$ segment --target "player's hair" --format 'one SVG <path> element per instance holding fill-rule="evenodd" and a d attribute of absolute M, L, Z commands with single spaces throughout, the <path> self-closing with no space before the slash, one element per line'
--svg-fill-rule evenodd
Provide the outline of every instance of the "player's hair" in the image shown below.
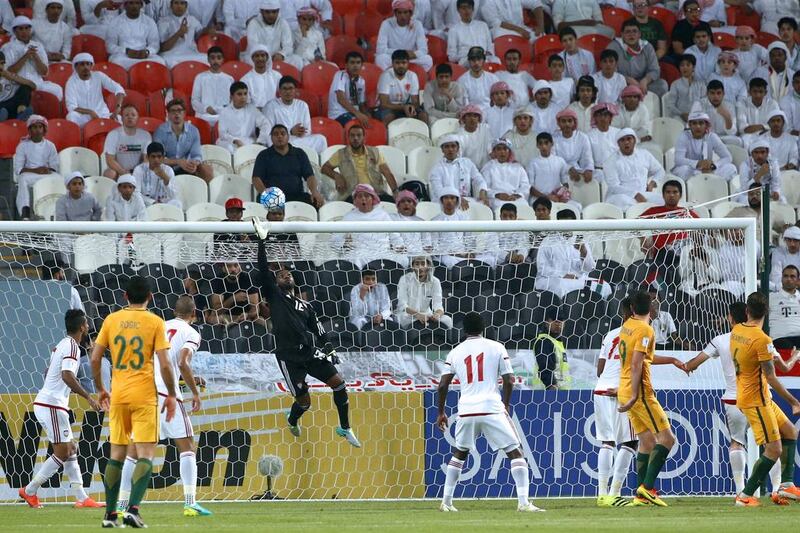
<path fill-rule="evenodd" d="M 604 60 L 609 58 L 613 58 L 615 62 L 619 60 L 619 56 L 617 52 L 614 50 L 606 49 L 601 52 L 600 57 L 600 63 Z"/>
<path fill-rule="evenodd" d="M 768 305 L 766 297 L 761 292 L 752 292 L 747 298 L 746 306 L 748 318 L 757 320 L 765 317 L 768 309 Z"/>
<path fill-rule="evenodd" d="M 231 84 L 229 91 L 230 95 L 234 95 L 237 91 L 244 89 L 244 90 L 248 90 L 248 89 L 247 85 L 243 82 L 239 81 L 235 81 L 235 82 Z"/>
<path fill-rule="evenodd" d="M 500 211 L 501 213 L 504 211 L 511 212 L 515 214 L 516 215 L 518 211 L 517 210 L 517 206 L 513 203 L 507 202 L 509 203 L 504 203 L 501 207 Z"/>
<path fill-rule="evenodd" d="M 575 211 L 569 208 L 565 208 L 559 210 L 556 214 L 556 220 L 576 220 L 577 218 Z"/>
<path fill-rule="evenodd" d="M 394 61 L 403 60 L 408 61 L 410 58 L 408 53 L 406 50 L 398 49 L 393 52 L 391 56 L 391 59 L 394 63 Z"/>
<path fill-rule="evenodd" d="M 622 24 L 621 30 L 623 33 L 625 29 L 629 27 L 634 27 L 638 30 L 639 28 L 638 23 L 634 20 L 636 19 L 632 18 L 627 20 Z"/>
<path fill-rule="evenodd" d="M 679 56 L 678 61 L 678 65 L 679 65 L 684 62 L 689 62 L 692 66 L 696 66 L 697 60 L 695 56 L 691 54 L 683 54 Z"/>
<path fill-rule="evenodd" d="M 667 180 L 662 186 L 662 194 L 664 193 L 667 187 L 676 187 L 681 195 L 683 194 L 683 187 L 680 181 L 676 180 Z"/>
<path fill-rule="evenodd" d="M 171 100 L 166 104 L 166 109 L 168 110 L 173 107 L 176 106 L 180 106 L 185 111 L 186 107 L 185 101 L 181 98 L 175 98 Z"/>
<path fill-rule="evenodd" d="M 376 271 L 372 269 L 366 269 L 361 271 L 361 278 L 363 279 L 368 276 L 372 276 L 377 277 Z"/>
<path fill-rule="evenodd" d="M 352 59 L 357 59 L 363 62 L 364 59 L 362 54 L 356 51 L 350 51 L 346 54 L 345 59 L 345 63 L 349 62 L 351 58 Z"/>
<path fill-rule="evenodd" d="M 630 297 L 626 296 L 621 300 L 619 310 L 624 319 L 630 318 L 632 311 L 631 306 L 631 302 Z"/>
<path fill-rule="evenodd" d="M 697 36 L 697 34 L 701 33 L 705 33 L 705 34 L 710 36 L 710 33 L 707 27 L 699 26 L 693 30 L 692 35 L 693 38 Z"/>
<path fill-rule="evenodd" d="M 281 129 L 287 132 L 288 134 L 288 129 L 285 125 L 281 124 L 276 124 L 271 128 L 270 133 L 271 136 L 276 130 Z"/>
<path fill-rule="evenodd" d="M 463 327 L 466 334 L 471 335 L 478 335 L 482 334 L 485 328 L 482 316 L 476 312 L 468 312 L 463 319 Z"/>
<path fill-rule="evenodd" d="M 788 270 L 793 270 L 797 273 L 795 274 L 800 277 L 800 269 L 796 266 L 792 264 L 789 264 L 782 269 L 782 274 L 786 272 Z"/>
<path fill-rule="evenodd" d="M 749 89 L 758 88 L 762 88 L 766 90 L 768 85 L 766 80 L 760 77 L 755 77 L 750 80 L 749 85 L 748 84 Z"/>
<path fill-rule="evenodd" d="M 729 307 L 729 312 L 735 323 L 743 323 L 747 321 L 747 305 L 743 302 L 732 302 Z"/>
<path fill-rule="evenodd" d="M 152 142 L 147 146 L 146 153 L 148 155 L 159 154 L 164 155 L 165 151 L 164 147 L 161 143 L 157 142 Z"/>
<path fill-rule="evenodd" d="M 548 210 L 552 210 L 552 202 L 549 198 L 542 196 L 537 198 L 534 202 L 532 206 L 535 210 L 537 206 L 542 206 L 548 209 Z"/>
<path fill-rule="evenodd" d="M 452 76 L 453 72 L 451 65 L 447 63 L 443 63 L 436 66 L 435 74 L 437 76 L 445 74 Z"/>
<path fill-rule="evenodd" d="M 778 21 L 777 26 L 780 30 L 781 25 L 787 24 L 795 31 L 799 30 L 798 29 L 798 24 L 796 20 L 792 17 L 783 17 Z"/>
<path fill-rule="evenodd" d="M 457 9 L 463 5 L 467 5 L 472 8 L 474 9 L 474 0 L 458 0 L 456 4 Z"/>
<path fill-rule="evenodd" d="M 563 41 L 563 38 L 568 35 L 570 35 L 576 38 L 577 40 L 577 35 L 574 29 L 571 26 L 567 26 L 563 28 L 558 32 L 559 39 Z"/>
<path fill-rule="evenodd" d="M 127 299 L 130 304 L 140 304 L 145 303 L 151 294 L 151 285 L 149 279 L 137 275 L 130 277 L 125 289 Z"/>
<path fill-rule="evenodd" d="M 86 321 L 86 316 L 84 311 L 80 309 L 70 309 L 66 311 L 64 319 L 65 329 L 68 334 L 72 334 L 77 333 Z"/>
<path fill-rule="evenodd" d="M 296 87 L 300 84 L 299 83 L 294 77 L 288 75 L 280 78 L 278 86 L 281 87 L 285 84 L 290 83 Z"/>
<path fill-rule="evenodd" d="M 546 141 L 552 143 L 553 143 L 553 139 L 552 135 L 548 132 L 542 132 L 537 135 L 536 140 L 537 143 Z"/>
<path fill-rule="evenodd" d="M 509 48 L 504 54 L 504 59 L 507 59 L 509 55 L 513 54 L 517 54 L 521 59 L 522 54 L 521 53 L 518 49 L 514 48 Z"/>
<path fill-rule="evenodd" d="M 630 305 L 631 310 L 634 315 L 644 315 L 649 314 L 652 300 L 651 296 L 646 290 L 638 290 L 629 295 Z"/>
<path fill-rule="evenodd" d="M 707 91 L 716 90 L 722 90 L 724 93 L 724 86 L 720 80 L 712 80 L 710 81 L 709 81 L 706 87 Z"/>
<path fill-rule="evenodd" d="M 175 315 L 183 317 L 184 316 L 193 315 L 195 312 L 195 303 L 193 298 L 189 295 L 182 295 L 177 299 L 175 304 L 174 311 Z"/>
<path fill-rule="evenodd" d="M 210 57 L 211 54 L 219 54 L 224 56 L 224 50 L 219 46 L 211 46 L 207 51 L 207 57 Z"/>
<path fill-rule="evenodd" d="M 560 62 L 563 64 L 564 62 L 563 58 L 558 54 L 551 54 L 548 58 L 547 66 L 550 67 L 553 63 Z"/>

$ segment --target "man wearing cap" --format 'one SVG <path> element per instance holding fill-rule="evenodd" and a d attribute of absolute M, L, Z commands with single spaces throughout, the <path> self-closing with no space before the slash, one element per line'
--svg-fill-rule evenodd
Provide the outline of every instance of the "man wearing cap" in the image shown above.
<path fill-rule="evenodd" d="M 265 107 L 270 101 L 275 100 L 278 89 L 278 85 L 281 78 L 281 74 L 273 69 L 273 63 L 266 46 L 258 44 L 251 48 L 250 57 L 254 68 L 244 75 L 240 80 L 247 85 L 250 100 L 262 113 Z"/>
<path fill-rule="evenodd" d="M 559 111 L 552 103 L 552 98 L 553 92 L 551 84 L 545 80 L 537 80 L 536 84 L 533 91 L 534 95 L 534 105 L 532 106 L 533 116 L 533 126 L 535 134 L 545 132 L 553 135 L 558 129 L 556 116 Z"/>
<path fill-rule="evenodd" d="M 187 174 L 196 175 L 209 183 L 214 178 L 213 169 L 210 164 L 203 162 L 199 130 L 193 125 L 186 121 L 186 103 L 181 99 L 173 99 L 166 104 L 167 116 L 167 121 L 159 126 L 153 134 L 153 141 L 160 143 L 164 147 L 165 153 L 164 163 L 171 166 L 176 174 Z"/>
<path fill-rule="evenodd" d="M 117 64 L 128 70 L 135 64 L 144 61 L 150 61 L 165 64 L 164 59 L 158 55 L 160 44 L 158 28 L 154 20 L 142 12 L 143 0 L 124 0 L 123 6 L 124 12 L 117 16 L 109 26 L 107 30 L 106 44 L 110 56 L 109 61 Z"/>
<path fill-rule="evenodd" d="M 460 208 L 464 210 L 469 208 L 469 202 L 480 201 L 489 206 L 488 193 L 488 187 L 484 178 L 475 165 L 470 159 L 462 156 L 460 147 L 461 139 L 458 134 L 446 134 L 439 138 L 439 145 L 444 156 L 431 168 L 429 176 L 430 189 L 432 198 L 439 198 L 444 190 L 455 189 L 459 191 L 460 201 Z"/>
<path fill-rule="evenodd" d="M 379 103 L 378 117 L 387 125 L 397 118 L 416 118 L 426 123 L 429 118 L 420 104 L 419 89 L 419 81 L 416 73 L 408 69 L 409 55 L 407 51 L 399 49 L 392 52 L 392 66 L 384 71 L 379 78 L 377 88 Z"/>
<path fill-rule="evenodd" d="M 390 168 L 377 148 L 364 145 L 365 129 L 359 124 L 354 124 L 347 131 L 348 145 L 340 149 L 332 155 L 330 159 L 323 164 L 321 172 L 335 181 L 337 193 L 340 197 L 350 201 L 355 187 L 359 184 L 370 184 L 378 194 L 381 201 L 393 202 L 398 190 L 396 180 Z M 391 194 L 386 193 L 387 186 Z"/>
<path fill-rule="evenodd" d="M 490 104 L 490 91 L 492 86 L 499 81 L 498 77 L 494 74 L 483 69 L 485 61 L 485 53 L 483 49 L 479 47 L 471 47 L 467 56 L 469 67 L 468 71 L 457 80 L 457 83 L 463 87 L 469 104 L 476 105 L 484 109 L 488 108 Z"/>
<path fill-rule="evenodd" d="M 779 41 L 774 41 L 767 47 L 768 59 L 769 65 L 761 67 L 754 72 L 753 78 L 760 77 L 767 81 L 768 89 L 768 93 L 775 101 L 779 101 L 792 91 L 792 82 L 794 71 L 788 66 L 789 54 L 789 50 L 783 42 Z"/>
<path fill-rule="evenodd" d="M 758 136 L 749 146 L 749 157 L 742 162 L 739 168 L 741 190 L 749 190 L 754 184 L 763 185 L 770 184 L 770 193 L 772 200 L 777 201 L 781 200 L 781 176 L 779 166 L 772 156 L 769 143 L 763 136 Z M 745 203 L 745 196 L 739 195 L 735 200 L 741 203 Z"/>
<path fill-rule="evenodd" d="M 450 269 L 463 262 L 474 261 L 484 263 L 494 268 L 497 262 L 496 252 L 499 246 L 496 233 L 486 233 L 480 234 L 469 232 L 440 232 L 432 235 L 432 240 L 435 252 L 439 254 L 436 259 L 440 263 Z M 439 194 L 439 201 L 442 212 L 434 217 L 432 221 L 462 221 L 471 220 L 468 212 L 460 208 L 461 201 L 458 189 L 454 187 L 444 187 Z"/>
<path fill-rule="evenodd" d="M 243 60 L 247 61 L 254 46 L 259 45 L 265 46 L 273 60 L 288 61 L 293 58 L 294 43 L 290 25 L 280 14 L 281 6 L 280 0 L 261 0 L 259 5 L 260 15 L 253 17 L 247 25 L 248 51 L 242 53 Z"/>
<path fill-rule="evenodd" d="M 144 199 L 141 194 L 136 189 L 137 185 L 136 180 L 131 174 L 123 174 L 117 178 L 117 188 L 118 194 L 111 194 L 108 196 L 103 214 L 103 220 L 112 221 L 142 221 L 146 220 L 146 207 Z"/>
<path fill-rule="evenodd" d="M 635 20 L 628 20 L 623 25 L 621 38 L 617 38 L 610 42 L 607 49 L 614 50 L 619 56 L 617 71 L 627 78 L 628 83 L 638 86 L 645 95 L 649 90 L 660 97 L 668 91 L 666 80 L 661 79 L 659 60 L 654 48 L 650 43 L 641 39 L 641 33 Z"/>
<path fill-rule="evenodd" d="M 225 209 L 226 217 L 222 222 L 239 222 L 243 221 L 244 207 L 243 201 L 239 198 L 234 197 L 227 199 L 224 205 Z M 251 234 L 247 233 L 215 233 L 213 237 L 214 242 L 249 242 L 251 239 Z"/>
<path fill-rule="evenodd" d="M 460 147 L 462 156 L 469 159 L 478 168 L 482 167 L 488 160 L 488 156 L 491 146 L 491 138 L 488 125 L 482 122 L 483 111 L 479 106 L 472 104 L 468 104 L 459 111 L 459 119 L 460 127 L 456 133 L 460 140 Z"/>
<path fill-rule="evenodd" d="M 14 157 L 14 172 L 17 176 L 18 185 L 16 202 L 21 218 L 26 220 L 31 216 L 30 209 L 30 190 L 36 182 L 45 177 L 54 176 L 59 176 L 59 160 L 58 153 L 54 144 L 45 138 L 47 131 L 47 120 L 39 115 L 31 115 L 27 121 L 28 136 L 23 138 L 18 145 Z"/>
<path fill-rule="evenodd" d="M 657 183 L 665 178 L 665 172 L 662 166 L 649 151 L 636 149 L 636 134 L 631 128 L 624 128 L 617 135 L 617 142 L 619 149 L 619 153 L 611 156 L 604 164 L 604 174 L 607 190 L 606 202 L 616 205 L 624 210 L 638 202 L 649 202 L 658 203 L 660 196 L 657 190 Z"/>
<path fill-rule="evenodd" d="M 391 219 L 399 221 L 422 221 L 424 220 L 416 214 L 416 209 L 418 202 L 416 195 L 412 192 L 407 190 L 402 190 L 398 192 L 395 203 L 397 208 L 397 213 L 390 214 Z M 403 243 L 406 253 L 410 255 L 424 253 L 431 253 L 433 249 L 432 242 L 432 234 L 429 232 L 404 232 L 398 234 Z"/>
<path fill-rule="evenodd" d="M 92 119 L 112 117 L 116 119 L 121 110 L 125 92 L 124 88 L 104 73 L 91 71 L 95 61 L 89 53 L 79 53 L 73 59 L 74 72 L 67 81 L 65 91 L 65 101 L 67 112 L 66 118 L 82 127 Z M 113 111 L 109 110 L 103 94 L 104 90 L 115 95 L 115 103 Z"/>
<path fill-rule="evenodd" d="M 710 132 L 711 124 L 709 116 L 703 112 L 693 111 L 689 116 L 688 124 L 689 128 L 681 133 L 676 140 L 675 149 L 675 166 L 671 169 L 671 173 L 685 180 L 699 173 L 713 173 L 730 181 L 737 173 L 737 169 L 733 164 L 730 152 L 716 133 Z M 714 155 L 718 157 L 717 161 L 712 160 Z"/>
<path fill-rule="evenodd" d="M 71 55 L 73 34 L 76 30 L 61 19 L 64 6 L 64 0 L 39 0 L 37 4 L 46 3 L 45 18 L 34 18 L 32 22 L 33 38 L 44 45 L 49 61 L 53 63 L 67 61 Z"/>
<path fill-rule="evenodd" d="M 381 24 L 377 38 L 375 63 L 384 70 L 389 68 L 393 62 L 392 54 L 398 50 L 404 50 L 408 52 L 410 61 L 419 65 L 427 72 L 433 65 L 433 61 L 428 52 L 427 41 L 423 24 L 412 17 L 414 9 L 414 2 L 410 0 L 393 0 L 392 7 L 394 16 L 386 19 Z"/>
<path fill-rule="evenodd" d="M 570 179 L 574 182 L 583 180 L 586 184 L 592 180 L 595 165 L 591 146 L 588 136 L 584 133 L 577 130 L 577 115 L 574 110 L 568 108 L 561 111 L 556 115 L 559 129 L 553 136 L 555 154 L 563 158 L 568 166 L 568 172 Z"/>
<path fill-rule="evenodd" d="M 168 13 L 157 20 L 160 43 L 160 53 L 168 67 L 172 68 L 177 64 L 184 61 L 196 61 L 206 63 L 206 55 L 199 52 L 195 41 L 203 31 L 201 24 L 195 17 L 188 13 L 188 0 L 171 0 Z"/>
<path fill-rule="evenodd" d="M 524 201 L 527 205 L 530 195 L 530 184 L 524 167 L 514 160 L 512 144 L 507 139 L 499 138 L 492 142 L 491 160 L 481 169 L 481 175 L 484 177 L 493 209 L 498 209 L 507 202 Z"/>
<path fill-rule="evenodd" d="M 213 126 L 219 121 L 220 111 L 230 102 L 229 91 L 235 80 L 231 76 L 220 69 L 225 61 L 223 49 L 218 46 L 212 46 L 207 51 L 207 61 L 209 69 L 197 75 L 194 80 L 191 98 L 191 103 L 197 117 L 204 120 Z"/>
<path fill-rule="evenodd" d="M 64 178 L 64 181 L 67 193 L 58 199 L 56 203 L 55 216 L 55 221 L 98 221 L 101 219 L 102 209 L 96 198 L 91 193 L 84 191 L 85 185 L 83 175 L 79 172 L 73 172 Z"/>
<path fill-rule="evenodd" d="M 783 233 L 783 240 L 784 244 L 773 249 L 771 253 L 770 289 L 774 291 L 781 285 L 781 280 L 785 267 L 792 265 L 800 269 L 800 227 L 793 225 L 787 228 Z"/>
<path fill-rule="evenodd" d="M 46 50 L 42 43 L 32 39 L 32 22 L 27 16 L 17 16 L 12 23 L 14 36 L 0 50 L 5 55 L 7 71 L 31 81 L 36 85 L 36 90 L 47 92 L 57 97 L 59 101 L 63 99 L 63 89 L 58 85 L 44 79 L 48 71 L 48 58 Z"/>
<path fill-rule="evenodd" d="M 526 169 L 532 159 L 538 155 L 538 150 L 536 144 L 536 137 L 533 131 L 533 111 L 529 105 L 515 109 L 513 117 L 513 128 L 504 133 L 502 137 L 510 141 L 514 147 L 514 155 L 516 160 Z"/>
<path fill-rule="evenodd" d="M 762 133 L 760 137 L 764 139 L 769 145 L 770 156 L 777 164 L 781 171 L 794 170 L 798 169 L 798 150 L 797 137 L 785 132 L 786 116 L 784 112 L 780 110 L 774 110 L 769 117 L 767 123 L 769 131 Z"/>

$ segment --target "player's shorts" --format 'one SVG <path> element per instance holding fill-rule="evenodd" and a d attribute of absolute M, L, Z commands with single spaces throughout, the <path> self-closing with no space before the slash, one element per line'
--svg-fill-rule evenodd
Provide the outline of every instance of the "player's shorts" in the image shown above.
<path fill-rule="evenodd" d="M 156 444 L 159 440 L 159 408 L 157 404 L 116 404 L 112 402 L 110 408 L 109 416 L 110 444 L 125 445 L 130 444 L 132 433 L 136 436 L 136 442 L 147 443 L 152 442 Z"/>
<path fill-rule="evenodd" d="M 278 357 L 277 361 L 285 382 L 291 394 L 295 397 L 301 397 L 308 393 L 308 386 L 305 380 L 307 375 L 311 376 L 324 383 L 339 372 L 329 360 L 310 357 L 302 361 L 286 360 Z"/>
<path fill-rule="evenodd" d="M 176 408 L 175 413 L 171 421 L 166 422 L 166 411 L 162 411 L 166 397 L 159 395 L 159 400 L 158 407 L 160 423 L 160 438 L 165 438 L 180 439 L 193 437 L 193 428 L 183 402 L 176 399 Z"/>
<path fill-rule="evenodd" d="M 45 430 L 48 441 L 52 444 L 58 444 L 73 441 L 73 436 L 70 421 L 70 412 L 68 408 L 52 406 L 46 404 L 34 403 L 34 414 L 38 422 Z"/>
<path fill-rule="evenodd" d="M 638 435 L 646 431 L 650 431 L 655 434 L 670 428 L 668 419 L 662 407 L 654 395 L 649 394 L 639 397 L 627 414 L 634 431 Z M 618 399 L 619 404 L 623 404 L 628 400 L 620 396 Z"/>
<path fill-rule="evenodd" d="M 521 441 L 507 413 L 493 413 L 491 414 L 469 415 L 459 415 L 455 430 L 455 447 L 460 450 L 467 451 L 475 449 L 475 443 L 478 437 L 483 435 L 486 439 L 492 450 L 503 450 L 507 452 L 520 447 Z"/>
<path fill-rule="evenodd" d="M 790 420 L 788 418 L 778 406 L 770 400 L 766 406 L 756 407 L 744 407 L 740 408 L 752 428 L 756 444 L 761 445 L 776 441 L 781 439 L 779 428 Z"/>
<path fill-rule="evenodd" d="M 620 413 L 618 410 L 618 405 L 616 397 L 595 394 L 593 396 L 595 419 L 595 438 L 601 442 L 614 442 L 619 445 L 623 443 L 637 440 L 629 419 L 626 413 Z"/>
<path fill-rule="evenodd" d="M 733 404 L 724 403 L 726 422 L 731 441 L 736 442 L 744 446 L 747 442 L 746 437 L 746 433 L 748 426 L 748 420 L 741 410 Z"/>

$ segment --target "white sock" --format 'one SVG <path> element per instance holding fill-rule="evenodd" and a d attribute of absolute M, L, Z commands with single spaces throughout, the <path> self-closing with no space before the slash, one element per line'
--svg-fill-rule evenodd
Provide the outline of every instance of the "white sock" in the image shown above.
<path fill-rule="evenodd" d="M 197 477 L 197 472 L 196 457 L 194 452 L 184 452 L 180 454 L 180 475 L 183 485 L 185 501 L 185 505 L 189 506 L 195 503 Z"/>
<path fill-rule="evenodd" d="M 136 465 L 137 459 L 127 456 L 126 457 L 122 470 L 119 495 L 118 500 L 118 507 L 122 509 L 127 509 L 132 487 L 132 477 Z"/>
<path fill-rule="evenodd" d="M 630 465 L 636 454 L 636 452 L 627 446 L 621 446 L 618 451 L 614 462 L 613 471 L 613 477 L 609 494 L 612 496 L 621 496 L 621 489 L 630 471 Z"/>
<path fill-rule="evenodd" d="M 511 459 L 510 469 L 512 477 L 514 478 L 519 505 L 526 505 L 530 502 L 528 501 L 529 487 L 529 472 L 527 464 L 524 458 Z"/>
<path fill-rule="evenodd" d="M 608 485 L 613 465 L 614 457 L 614 448 L 604 443 L 598 451 L 598 487 L 599 489 L 598 496 L 602 497 L 608 495 Z"/>
<path fill-rule="evenodd" d="M 464 463 L 464 462 L 453 457 L 450 460 L 446 469 L 446 475 L 443 498 L 442 502 L 446 505 L 452 505 L 452 501 L 455 488 L 458 482 Z"/>
<path fill-rule="evenodd" d="M 84 489 L 82 475 L 78 464 L 77 455 L 71 455 L 64 464 L 64 471 L 70 482 L 70 486 L 77 501 L 82 501 L 87 500 L 88 496 Z"/>
<path fill-rule="evenodd" d="M 51 455 L 42 465 L 25 488 L 26 495 L 35 495 L 40 486 L 52 477 L 63 465 L 62 461 L 53 455 Z"/>
<path fill-rule="evenodd" d="M 735 486 L 735 490 L 737 495 L 743 491 L 745 486 L 745 473 L 747 454 L 744 449 L 736 449 L 730 450 L 729 454 L 733 478 Z"/>
<path fill-rule="evenodd" d="M 771 491 L 776 493 L 781 485 L 781 461 L 782 460 L 778 459 L 770 471 L 769 476 L 771 484 Z"/>

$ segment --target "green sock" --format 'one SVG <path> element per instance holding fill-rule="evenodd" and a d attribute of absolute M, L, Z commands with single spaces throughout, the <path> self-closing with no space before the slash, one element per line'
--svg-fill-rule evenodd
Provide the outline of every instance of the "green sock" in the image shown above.
<path fill-rule="evenodd" d="M 115 513 L 118 499 L 123 463 L 113 459 L 109 459 L 106 465 L 103 475 L 103 480 L 105 488 L 106 500 L 106 507 L 107 513 Z"/>
<path fill-rule="evenodd" d="M 743 494 L 747 496 L 753 496 L 775 463 L 775 461 L 763 455 L 761 455 L 753 467 L 749 478 L 743 491 Z"/>
<path fill-rule="evenodd" d="M 793 483 L 795 464 L 795 454 L 797 446 L 797 441 L 790 439 L 782 439 L 782 449 L 781 462 L 782 466 L 781 479 L 781 483 Z"/>
<path fill-rule="evenodd" d="M 669 449 L 660 444 L 656 444 L 656 445 L 651 453 L 650 459 L 644 481 L 644 485 L 646 489 L 651 490 L 653 489 L 657 478 L 665 462 L 669 452 Z"/>
<path fill-rule="evenodd" d="M 637 487 L 643 484 L 648 470 L 648 466 L 650 459 L 650 454 L 646 454 L 641 452 L 637 453 L 636 462 L 637 483 Z"/>
<path fill-rule="evenodd" d="M 151 477 L 152 471 L 152 461 L 147 459 L 139 458 L 134 469 L 132 477 L 132 488 L 129 501 L 129 508 L 138 507 L 143 499 Z"/>

